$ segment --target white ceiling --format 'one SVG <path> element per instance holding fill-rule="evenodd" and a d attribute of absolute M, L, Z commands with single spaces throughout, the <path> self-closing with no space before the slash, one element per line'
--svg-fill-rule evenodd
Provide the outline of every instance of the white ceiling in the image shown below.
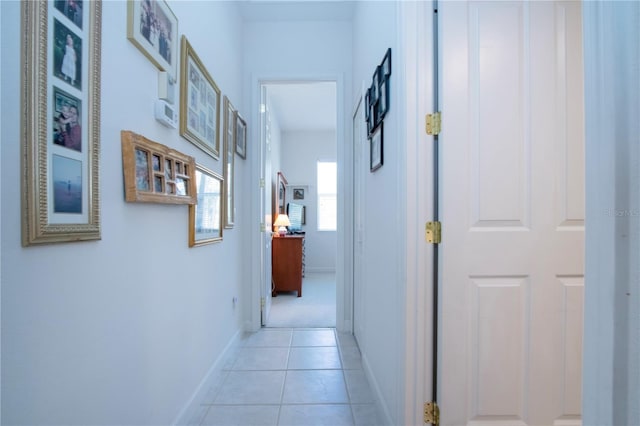
<path fill-rule="evenodd" d="M 282 0 L 278 1 L 270 0 L 241 0 L 239 5 L 243 19 L 247 21 L 274 21 L 305 20 L 352 20 L 355 1 L 351 0 Z"/>
<path fill-rule="evenodd" d="M 336 82 L 305 82 L 303 83 L 280 83 L 267 85 L 267 94 L 272 108 L 271 113 L 275 115 L 282 131 L 317 130 L 336 130 L 337 111 Z"/>
<path fill-rule="evenodd" d="M 337 117 L 336 82 L 291 82 L 293 83 L 268 84 L 268 94 L 272 108 L 272 113 L 276 115 L 282 131 L 309 130 L 335 130 Z M 239 0 L 239 7 L 244 21 L 278 21 L 345 20 L 352 20 L 356 1 L 352 0 Z"/>

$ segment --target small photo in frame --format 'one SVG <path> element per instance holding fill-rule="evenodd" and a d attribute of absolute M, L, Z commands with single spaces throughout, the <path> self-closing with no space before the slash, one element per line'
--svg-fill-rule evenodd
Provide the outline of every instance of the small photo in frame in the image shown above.
<path fill-rule="evenodd" d="M 246 159 L 247 130 L 247 126 L 245 121 L 240 114 L 236 112 L 236 122 L 235 145 L 235 151 L 242 159 Z"/>
<path fill-rule="evenodd" d="M 54 144 L 80 152 L 82 152 L 82 128 L 81 124 L 82 120 L 81 114 L 82 108 L 81 100 L 70 94 L 53 85 L 53 101 L 52 140 Z"/>
<path fill-rule="evenodd" d="M 82 61 L 83 41 L 78 35 L 63 23 L 54 18 L 54 26 L 53 57 L 54 66 L 53 73 L 58 78 L 79 90 L 82 90 Z"/>
<path fill-rule="evenodd" d="M 376 71 L 373 76 L 372 83 L 370 89 L 370 105 L 374 104 L 377 102 L 379 95 L 379 85 L 378 72 Z"/>
<path fill-rule="evenodd" d="M 370 171 L 373 172 L 378 169 L 383 165 L 383 123 L 381 123 L 374 131 L 370 139 Z"/>
<path fill-rule="evenodd" d="M 83 0 L 55 0 L 54 3 L 55 8 L 59 10 L 64 16 L 72 22 L 81 30 L 83 26 Z"/>
<path fill-rule="evenodd" d="M 77 160 L 57 155 L 52 155 L 52 175 L 54 183 L 53 200 L 55 213 L 68 213 L 82 214 L 82 162 Z"/>
<path fill-rule="evenodd" d="M 391 48 L 388 48 L 384 57 L 381 65 L 382 71 L 381 73 L 384 80 L 388 79 L 391 74 Z"/>
<path fill-rule="evenodd" d="M 378 119 L 383 120 L 387 112 L 388 108 L 388 80 L 383 79 L 380 84 L 380 95 L 377 106 L 378 108 Z"/>
<path fill-rule="evenodd" d="M 304 196 L 305 196 L 304 192 L 304 188 L 293 188 L 293 199 L 296 200 L 304 200 Z"/>

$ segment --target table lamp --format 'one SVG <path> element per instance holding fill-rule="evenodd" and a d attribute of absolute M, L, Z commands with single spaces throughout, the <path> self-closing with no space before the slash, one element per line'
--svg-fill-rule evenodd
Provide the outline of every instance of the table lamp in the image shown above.
<path fill-rule="evenodd" d="M 277 229 L 279 236 L 284 236 L 287 232 L 287 231 L 286 227 L 291 225 L 290 221 L 287 215 L 285 214 L 279 214 L 276 219 L 274 223 L 274 230 L 277 226 Z"/>

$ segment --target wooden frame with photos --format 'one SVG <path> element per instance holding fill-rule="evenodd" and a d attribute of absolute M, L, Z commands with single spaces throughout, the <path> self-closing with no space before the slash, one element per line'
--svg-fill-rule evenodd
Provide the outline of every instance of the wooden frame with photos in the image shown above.
<path fill-rule="evenodd" d="M 121 131 L 121 138 L 125 195 L 125 201 L 130 202 L 144 202 L 170 204 L 196 204 L 195 169 L 195 159 L 189 156 L 130 131 Z"/>
<path fill-rule="evenodd" d="M 237 111 L 236 113 L 236 120 L 235 143 L 235 151 L 242 159 L 246 159 L 247 139 L 247 126 L 245 121 Z"/>
<path fill-rule="evenodd" d="M 196 182 L 197 204 L 189 206 L 189 247 L 192 247 L 221 242 L 223 238 L 223 204 L 224 186 L 223 177 L 201 165 L 196 165 Z"/>
<path fill-rule="evenodd" d="M 220 125 L 219 113 L 221 92 L 217 85 L 184 35 L 183 34 L 181 42 L 180 112 L 180 134 L 185 138 L 213 157 L 217 159 L 220 153 L 220 139 L 219 135 Z"/>
<path fill-rule="evenodd" d="M 101 239 L 99 165 L 100 143 L 100 106 L 102 2 L 85 2 L 83 7 L 66 10 L 49 1 L 23 1 L 21 5 L 22 36 L 21 83 L 21 166 L 22 246 L 89 240 Z"/>
<path fill-rule="evenodd" d="M 383 124 L 382 121 L 373 133 L 369 140 L 370 142 L 370 171 L 373 172 L 380 168 L 383 164 Z"/>
<path fill-rule="evenodd" d="M 178 49 L 178 21 L 165 0 L 127 0 L 128 5 L 127 20 L 127 38 L 158 68 L 169 73 L 175 81 L 177 77 Z"/>
<path fill-rule="evenodd" d="M 235 134 L 236 128 L 235 121 L 236 111 L 226 95 L 224 96 L 223 107 L 224 120 L 223 163 L 223 176 L 225 185 L 224 198 L 224 228 L 233 228 L 235 220 L 234 191 L 234 184 Z"/>

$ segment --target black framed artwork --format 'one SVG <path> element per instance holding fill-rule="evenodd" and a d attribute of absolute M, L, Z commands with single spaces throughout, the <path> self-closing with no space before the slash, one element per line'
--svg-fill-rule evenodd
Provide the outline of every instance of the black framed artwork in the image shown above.
<path fill-rule="evenodd" d="M 370 142 L 370 171 L 373 172 L 380 168 L 383 164 L 383 124 L 381 123 L 376 129 L 369 140 Z"/>
<path fill-rule="evenodd" d="M 367 133 L 370 138 L 384 119 L 390 108 L 390 87 L 391 65 L 391 48 L 388 48 L 381 63 L 377 66 L 375 71 L 372 76 L 372 81 L 370 86 L 365 93 L 365 118 L 367 125 Z"/>

